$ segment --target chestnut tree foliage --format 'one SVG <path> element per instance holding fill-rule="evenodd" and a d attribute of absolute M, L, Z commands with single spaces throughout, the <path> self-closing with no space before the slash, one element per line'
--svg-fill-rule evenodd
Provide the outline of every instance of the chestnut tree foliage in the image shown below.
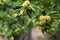
<path fill-rule="evenodd" d="M 5 36 L 14 36 L 12 35 L 16 36 L 17 35 L 26 33 L 28 30 L 38 27 L 41 31 L 42 29 L 43 34 L 45 32 L 49 33 L 47 32 L 53 32 L 51 31 L 55 32 L 57 29 L 58 28 L 57 25 L 60 19 L 60 5 L 59 4 L 54 1 L 56 0 L 0 0 L 0 36 L 4 37 Z"/>

